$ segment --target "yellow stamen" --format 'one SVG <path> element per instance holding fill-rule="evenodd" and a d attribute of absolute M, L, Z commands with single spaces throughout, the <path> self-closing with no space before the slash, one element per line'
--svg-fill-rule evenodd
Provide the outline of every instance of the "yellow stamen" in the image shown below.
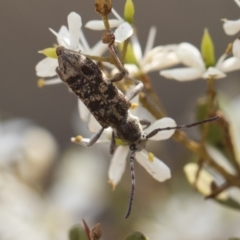
<path fill-rule="evenodd" d="M 38 88 L 42 88 L 45 84 L 45 80 L 41 78 L 40 80 L 39 78 L 37 84 Z"/>
<path fill-rule="evenodd" d="M 108 180 L 108 182 L 112 187 L 113 192 L 114 191 L 116 186 L 115 185 L 112 180 Z"/>
<path fill-rule="evenodd" d="M 80 135 L 79 135 L 74 138 L 74 142 L 79 143 L 82 141 L 83 137 Z"/>
<path fill-rule="evenodd" d="M 130 108 L 133 110 L 137 108 L 138 107 L 138 103 L 132 103 Z"/>
<path fill-rule="evenodd" d="M 149 152 L 148 155 L 148 159 L 150 162 L 154 162 L 154 157 L 155 157 L 153 153 Z"/>

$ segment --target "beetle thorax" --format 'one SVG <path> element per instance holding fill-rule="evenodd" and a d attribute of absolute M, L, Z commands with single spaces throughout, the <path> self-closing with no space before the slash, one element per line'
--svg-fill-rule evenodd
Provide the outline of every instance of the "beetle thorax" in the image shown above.
<path fill-rule="evenodd" d="M 131 144 L 135 142 L 141 138 L 142 132 L 142 127 L 137 116 L 132 116 L 130 112 L 128 111 L 126 115 L 124 117 L 114 129 L 116 137 L 121 139 L 129 144 Z"/>

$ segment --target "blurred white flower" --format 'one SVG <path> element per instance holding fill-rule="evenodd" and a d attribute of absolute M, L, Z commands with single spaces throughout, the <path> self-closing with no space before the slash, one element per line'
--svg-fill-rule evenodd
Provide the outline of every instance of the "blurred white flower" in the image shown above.
<path fill-rule="evenodd" d="M 239 33 L 240 29 L 240 19 L 236 20 L 221 19 L 224 23 L 223 24 L 223 28 L 226 34 L 229 35 L 234 35 L 238 33 Z M 233 55 L 239 59 L 240 59 L 240 41 L 238 37 L 233 43 Z M 240 7 L 240 1 L 238 0 L 234 0 L 236 4 Z"/>
<path fill-rule="evenodd" d="M 96 151 L 90 151 L 87 149 L 72 148 L 65 153 L 55 172 L 52 185 L 49 190 L 48 196 L 48 200 L 52 205 L 56 205 L 60 207 L 70 214 L 76 221 L 86 216 L 93 221 L 104 210 L 107 205 L 106 182 L 106 164 L 103 153 Z"/>
<path fill-rule="evenodd" d="M 233 71 L 240 69 L 240 60 L 234 57 L 227 58 L 228 54 L 223 54 L 219 59 L 214 67 L 210 67 L 206 68 L 206 67 L 201 54 L 196 47 L 189 43 L 182 43 L 177 47 L 176 52 L 177 56 L 182 64 L 186 66 L 185 68 L 176 68 L 165 70 L 160 71 L 160 75 L 161 75 L 167 78 L 172 79 L 179 81 L 187 81 L 196 80 L 201 78 L 206 79 L 212 78 L 217 79 L 226 77 L 225 73 Z"/>
<path fill-rule="evenodd" d="M 49 178 L 49 169 L 56 157 L 56 144 L 49 133 L 42 129 L 25 120 L 16 120 L 1 123 L 0 128 L 0 233 L 0 240 L 7 240 L 11 239 L 28 240 L 32 239 L 41 240 L 68 240 L 68 232 L 71 227 L 82 218 L 87 216 L 89 220 L 95 221 L 96 217 L 102 212 L 107 204 L 105 189 L 106 173 L 105 161 L 102 161 L 99 166 L 99 161 L 104 159 L 100 152 L 94 152 L 74 150 L 67 151 L 63 159 L 59 159 L 58 163 L 54 167 L 55 171 L 50 173 L 55 177 Z M 48 188 L 44 189 L 40 184 L 48 179 Z"/>
<path fill-rule="evenodd" d="M 60 29 L 58 33 L 51 29 L 50 30 L 57 38 L 58 46 L 64 46 L 65 48 L 77 51 L 81 51 L 81 53 L 85 54 L 101 56 L 105 51 L 108 46 L 100 41 L 91 48 L 90 48 L 86 39 L 81 29 L 82 23 L 81 16 L 75 12 L 71 12 L 68 16 L 68 28 L 63 25 Z M 58 59 L 54 58 L 47 57 L 42 60 L 36 65 L 36 75 L 43 78 L 51 77 L 50 80 L 41 81 L 38 85 L 49 85 L 53 84 L 62 83 L 62 82 L 57 76 L 56 71 L 55 71 L 58 65 Z"/>
<path fill-rule="evenodd" d="M 212 189 L 211 187 L 213 183 L 217 184 L 216 181 L 216 180 L 209 172 L 202 168 L 197 179 L 196 185 L 196 189 L 204 196 L 206 197 L 212 193 Z M 192 186 L 193 184 L 194 186 L 199 167 L 198 164 L 194 163 L 188 163 L 188 164 L 184 166 L 184 171 L 188 180 Z M 228 194 L 226 192 L 222 192 L 215 198 L 221 200 L 225 200 L 228 198 Z"/>
<path fill-rule="evenodd" d="M 226 117 L 229 122 L 231 138 L 233 143 L 234 151 L 236 158 L 237 161 L 240 165 L 240 98 L 238 97 L 233 100 L 230 102 L 225 100 L 219 96 L 219 104 L 220 108 L 224 113 Z"/>
<path fill-rule="evenodd" d="M 133 77 L 137 77 L 142 74 L 145 73 L 145 74 L 150 72 L 155 71 L 166 68 L 171 67 L 178 64 L 179 60 L 175 52 L 177 45 L 173 44 L 162 46 L 153 47 L 155 39 L 156 33 L 156 27 L 151 27 L 149 33 L 145 49 L 143 54 L 140 43 L 135 32 L 131 37 L 128 51 L 125 58 L 126 62 L 124 65 L 125 69 L 127 69 L 129 76 Z M 107 66 L 113 69 L 112 71 L 112 75 L 116 74 L 119 71 L 112 65 L 108 64 Z"/>
<path fill-rule="evenodd" d="M 116 28 L 116 30 L 114 32 L 115 38 L 115 42 L 120 43 L 122 43 L 123 42 L 133 34 L 133 29 L 131 25 L 127 22 L 124 21 L 116 11 L 112 8 L 112 12 L 116 18 L 117 19 L 109 19 L 109 22 L 110 28 Z M 105 28 L 104 24 L 102 20 L 92 20 L 88 22 L 87 22 L 85 26 L 87 28 L 94 30 L 104 30 Z"/>
<path fill-rule="evenodd" d="M 195 195 L 191 195 L 184 193 L 184 195 L 177 194 L 175 193 L 169 200 L 169 197 L 165 203 L 159 202 L 152 207 L 152 218 L 140 220 L 135 224 L 135 229 L 141 229 L 142 232 L 151 239 L 182 240 L 188 240 L 219 239 L 228 239 L 232 237 L 239 237 L 240 235 L 239 223 L 240 219 L 239 213 L 222 207 L 210 201 L 206 201 L 202 198 Z"/>
<path fill-rule="evenodd" d="M 221 95 L 218 97 L 220 109 L 224 112 L 224 115 L 229 123 L 231 142 L 232 140 L 234 154 L 236 158 L 236 161 L 240 166 L 240 114 L 238 114 L 240 109 L 240 97 L 231 102 L 226 101 Z M 219 174 L 210 167 L 201 170 L 197 182 L 196 186 L 199 192 L 205 196 L 211 195 L 212 191 L 212 183 L 214 182 L 216 186 L 220 186 L 225 183 L 225 179 Z M 230 160 L 221 152 L 216 148 L 210 145 L 206 145 L 206 149 L 208 153 L 220 166 L 226 170 L 229 174 L 236 175 L 236 170 L 233 166 Z M 216 198 L 218 200 L 226 201 L 230 198 L 240 204 L 240 190 L 236 188 L 232 188 L 226 190 L 219 194 Z M 197 164 L 193 163 L 188 163 L 184 168 L 184 170 L 189 182 L 193 185 L 195 182 L 197 172 L 199 168 Z"/>
<path fill-rule="evenodd" d="M 6 170 L 15 174 L 23 180 L 30 184 L 40 184 L 45 178 L 54 163 L 55 158 L 56 159 L 58 150 L 56 142 L 52 135 L 44 129 L 35 125 L 28 120 L 22 119 L 15 119 L 13 120 L 9 120 L 1 123 L 0 128 L 0 167 Z"/>
<path fill-rule="evenodd" d="M 126 69 L 128 70 L 130 75 L 135 76 L 142 73 L 147 73 L 170 67 L 171 67 L 178 64 L 179 60 L 176 55 L 175 50 L 177 46 L 176 44 L 169 44 L 169 45 L 153 47 L 154 41 L 155 41 L 156 31 L 156 27 L 151 27 L 149 33 L 147 41 L 144 52 L 143 54 L 139 41 L 136 34 L 133 34 L 131 38 L 131 43 L 133 51 L 134 56 L 136 60 L 137 61 L 133 64 L 125 64 Z"/>
<path fill-rule="evenodd" d="M 73 224 L 71 218 L 63 209 L 44 201 L 46 200 L 35 190 L 26 185 L 13 175 L 0 169 L 0 210 L 0 234 L 1 240 L 8 240 L 12 239 L 25 240 L 68 240 L 68 231 Z"/>

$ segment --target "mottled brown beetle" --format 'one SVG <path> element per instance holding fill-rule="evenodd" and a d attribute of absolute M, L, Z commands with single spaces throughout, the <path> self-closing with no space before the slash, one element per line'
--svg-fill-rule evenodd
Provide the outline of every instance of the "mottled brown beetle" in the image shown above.
<path fill-rule="evenodd" d="M 115 138 L 118 138 L 129 144 L 130 152 L 130 164 L 132 183 L 129 205 L 125 218 L 129 216 L 131 212 L 135 185 L 134 160 L 136 152 L 140 151 L 145 148 L 148 139 L 156 135 L 159 131 L 184 128 L 187 128 L 207 122 L 217 120 L 218 116 L 195 123 L 187 125 L 163 128 L 159 128 L 154 130 L 148 134 L 144 134 L 142 126 L 150 126 L 150 121 L 143 119 L 138 119 L 138 117 L 132 115 L 129 111 L 131 104 L 130 100 L 136 96 L 143 89 L 143 84 L 136 80 L 132 80 L 138 83 L 128 98 L 112 83 L 127 78 L 127 73 L 116 54 L 112 41 L 109 45 L 109 49 L 119 66 L 121 71 L 110 80 L 106 76 L 98 67 L 94 62 L 79 52 L 66 49 L 63 47 L 58 47 L 56 51 L 58 57 L 59 67 L 57 67 L 56 71 L 61 80 L 74 92 L 87 107 L 102 127 L 98 132 L 91 137 L 88 146 L 93 145 L 100 137 L 104 129 L 110 127 L 113 129 L 110 147 L 110 153 L 113 154 L 116 145 Z"/>

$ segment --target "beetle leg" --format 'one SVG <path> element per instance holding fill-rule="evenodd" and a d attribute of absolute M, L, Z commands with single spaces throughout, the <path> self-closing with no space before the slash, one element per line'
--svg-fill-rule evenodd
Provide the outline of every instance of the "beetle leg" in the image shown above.
<path fill-rule="evenodd" d="M 138 81 L 138 80 L 127 77 L 129 79 L 133 80 L 134 82 L 138 82 L 138 83 L 134 88 L 128 97 L 130 101 L 131 100 L 135 97 L 135 96 L 141 92 L 144 86 L 142 82 Z"/>
<path fill-rule="evenodd" d="M 141 125 L 146 126 L 142 129 L 144 129 L 148 128 L 151 124 L 152 123 L 148 120 L 146 119 L 140 119 L 139 121 Z"/>
<path fill-rule="evenodd" d="M 133 91 L 132 92 L 129 97 L 129 101 L 130 100 L 136 96 L 143 88 L 143 83 L 135 79 L 128 77 L 128 73 L 118 56 L 114 45 L 115 38 L 114 33 L 110 30 L 109 29 L 106 33 L 106 36 L 108 36 L 108 43 L 107 41 L 109 50 L 113 57 L 120 71 L 120 72 L 114 75 L 113 78 L 110 79 L 110 81 L 115 82 L 122 80 L 124 78 L 126 78 L 132 81 L 137 84 Z"/>
<path fill-rule="evenodd" d="M 87 146 L 92 146 L 99 138 L 104 130 L 104 128 L 101 128 L 98 132 L 91 136 L 90 140 Z"/>
<path fill-rule="evenodd" d="M 112 132 L 111 140 L 110 147 L 110 154 L 113 154 L 116 146 L 115 134 L 113 130 Z"/>

